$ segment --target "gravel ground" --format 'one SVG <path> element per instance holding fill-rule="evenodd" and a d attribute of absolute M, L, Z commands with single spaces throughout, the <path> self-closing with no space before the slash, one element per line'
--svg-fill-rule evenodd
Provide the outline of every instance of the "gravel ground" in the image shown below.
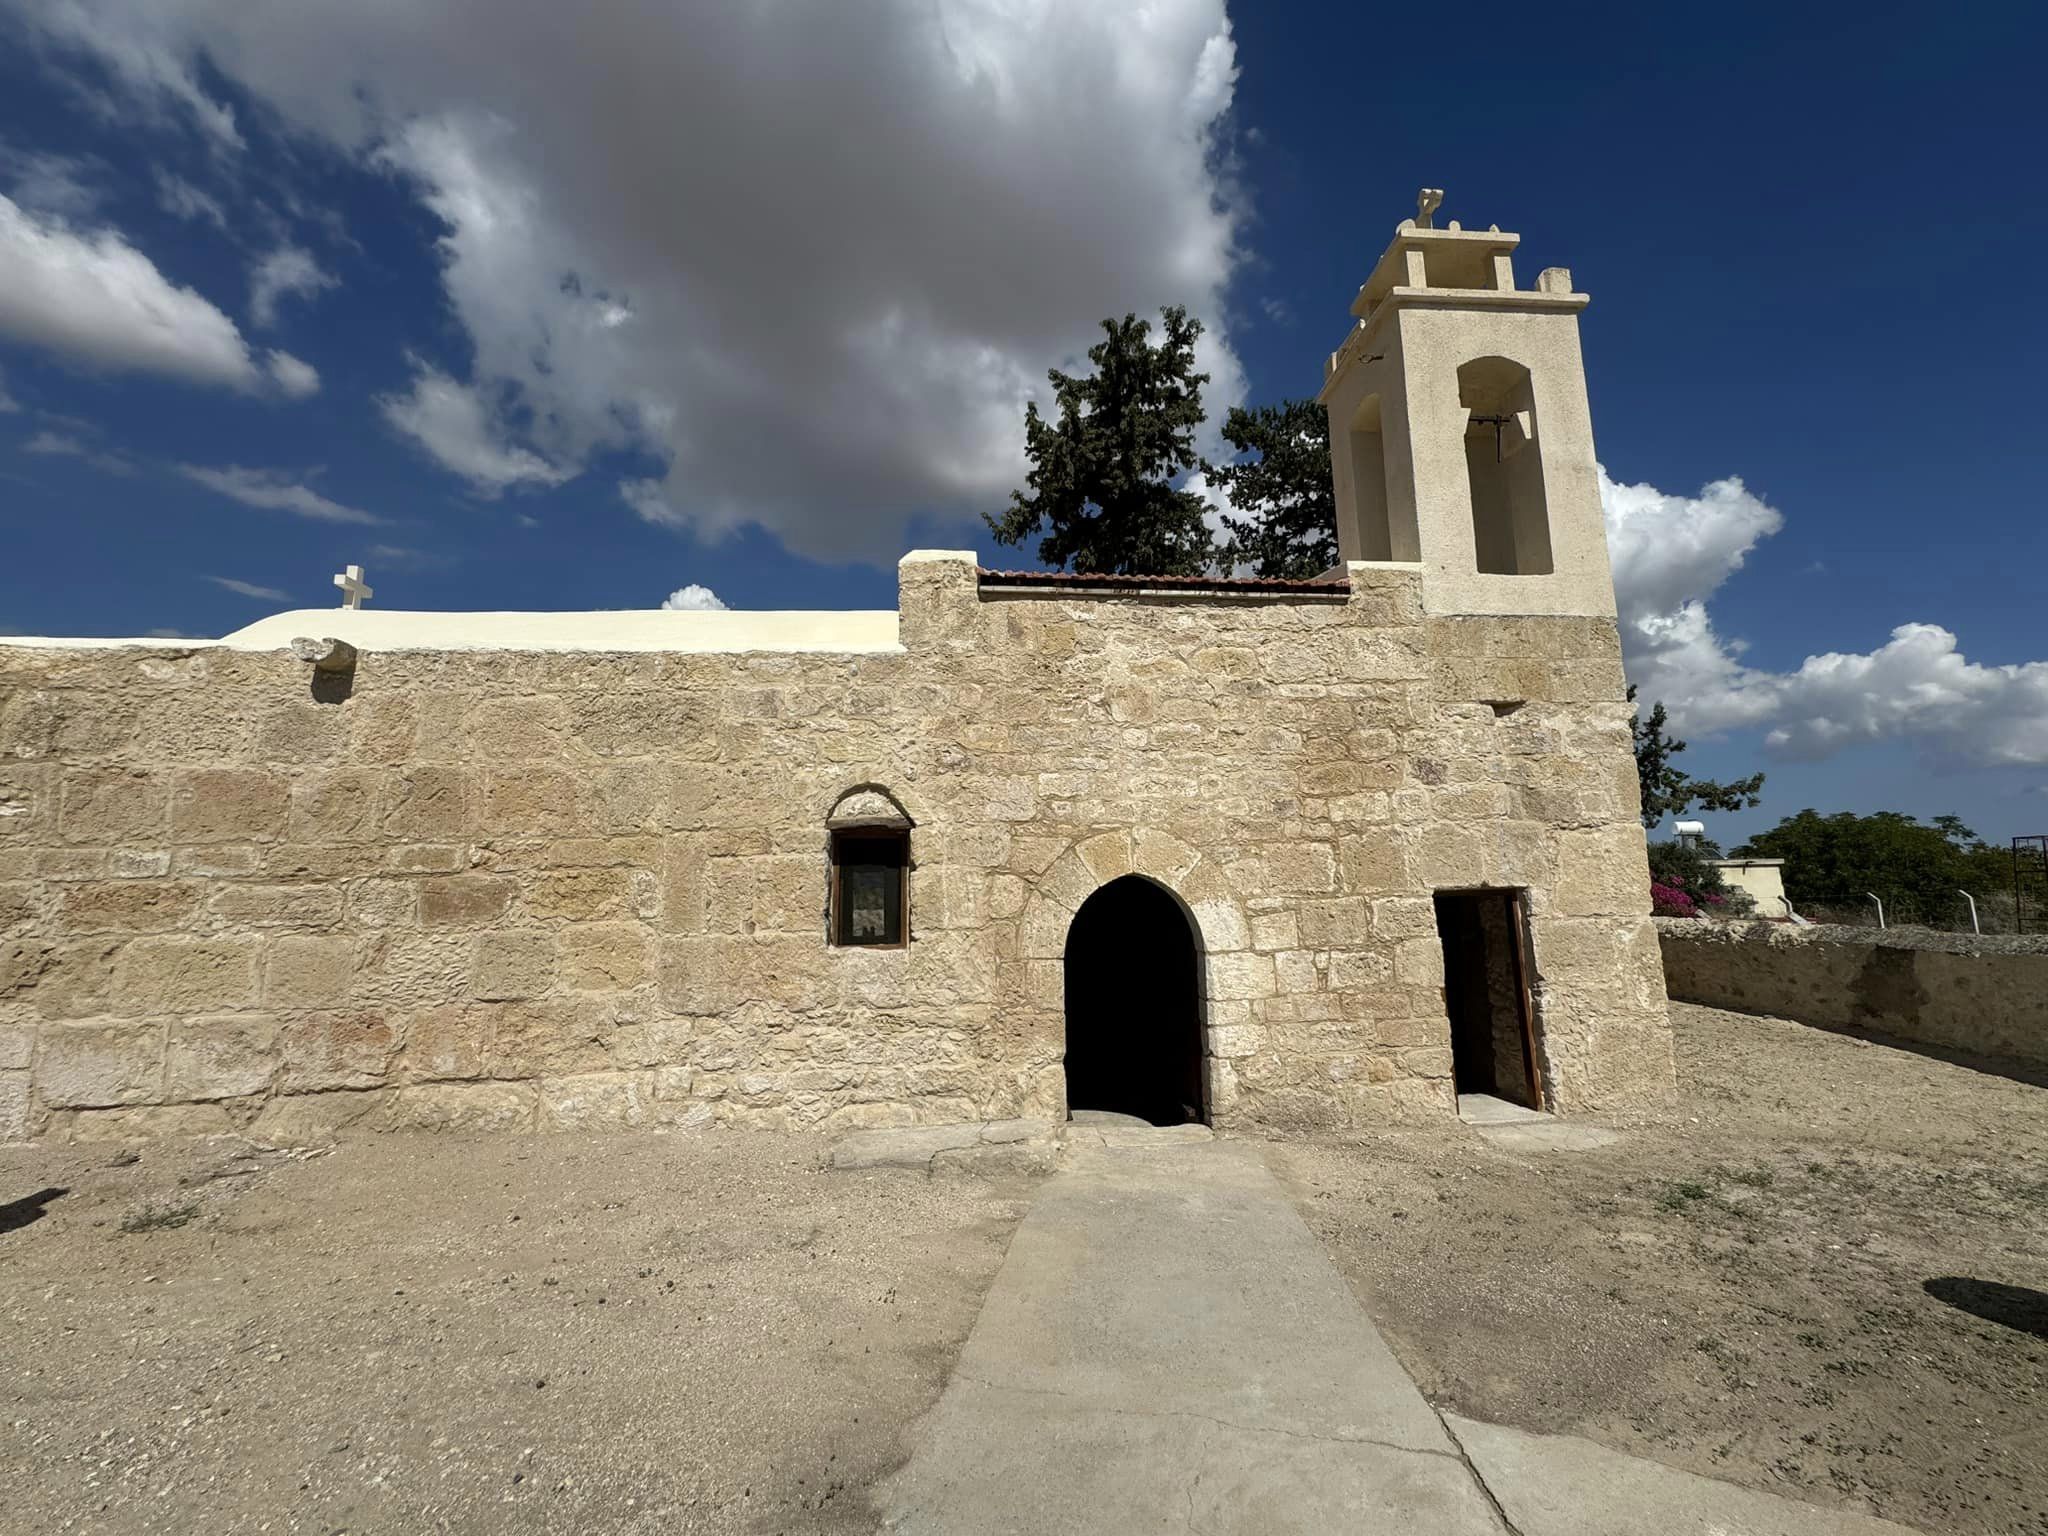
<path fill-rule="evenodd" d="M 1682 1100 L 1672 1111 L 1625 1125 L 1615 1145 L 1585 1152 L 1508 1153 L 1463 1128 L 1389 1133 L 1356 1144 L 1284 1143 L 1268 1155 L 1427 1395 L 1462 1414 L 1539 1431 L 1564 1432 L 1768 1491 L 1881 1515 L 1938 1534 L 2045 1536 L 2048 1517 L 2048 1087 L 1782 1021 L 1674 1004 Z"/>
<path fill-rule="evenodd" d="M 268 1152 L 230 1141 L 0 1149 L 0 1527 L 9 1532 L 849 1532 L 875 1529 L 863 1490 L 902 1461 L 905 1432 L 936 1400 L 1033 1187 L 1028 1181 L 817 1171 L 823 1140 L 757 1133 L 496 1139 L 398 1137 Z"/>

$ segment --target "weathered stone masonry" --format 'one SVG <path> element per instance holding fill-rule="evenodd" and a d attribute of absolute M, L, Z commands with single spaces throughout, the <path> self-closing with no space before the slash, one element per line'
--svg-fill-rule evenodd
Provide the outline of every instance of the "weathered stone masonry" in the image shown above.
<path fill-rule="evenodd" d="M 1348 594 L 1150 596 L 980 589 L 972 563 L 933 559 L 902 566 L 900 654 L 364 653 L 348 698 L 316 703 L 300 661 L 220 647 L 0 652 L 0 1138 L 255 1128 L 279 1136 L 353 1127 L 529 1127 L 720 1123 L 851 1126 L 1059 1112 L 1062 1102 L 1061 952 L 1071 912 L 1102 882 L 1135 870 L 1176 892 L 1200 931 L 1211 1112 L 1220 1126 L 1347 1127 L 1449 1105 L 1449 1050 L 1431 891 L 1492 883 L 1530 889 L 1546 1084 L 1561 1109 L 1586 1109 L 1669 1091 L 1671 1067 L 1613 621 L 1578 617 L 1424 617 L 1417 571 L 1352 565 Z M 893 952 L 827 946 L 825 817 L 847 789 L 882 787 L 912 816 L 911 944 Z"/>
<path fill-rule="evenodd" d="M 1541 1098 L 1566 1113 L 1669 1094 L 1673 1074 L 1576 317 L 1588 301 L 1559 267 L 1518 288 L 1513 234 L 1434 227 L 1406 219 L 1350 308 L 1357 322 L 1325 367 L 1341 579 L 1288 589 L 984 578 L 968 555 L 913 554 L 901 565 L 899 614 L 280 614 L 216 645 L 0 641 L 0 1139 L 253 1128 L 288 1137 L 344 1127 L 503 1127 L 729 1123 L 851 1126 L 1059 1113 L 1065 1105 L 1065 945 L 1073 916 L 1097 888 L 1134 873 L 1173 893 L 1198 939 L 1201 1068 L 1174 1079 L 1219 1126 L 1346 1128 L 1451 1107 L 1453 1054 L 1433 893 L 1486 886 L 1527 891 Z M 847 798 L 911 822 L 908 945 L 841 949 L 826 942 L 831 820 Z M 1520 988 L 1493 976 L 1495 1079 L 1522 1082 Z M 902 889 L 900 847 L 864 874 L 870 937 Z M 285 646 L 295 635 L 347 641 L 355 671 L 312 671 Z"/>

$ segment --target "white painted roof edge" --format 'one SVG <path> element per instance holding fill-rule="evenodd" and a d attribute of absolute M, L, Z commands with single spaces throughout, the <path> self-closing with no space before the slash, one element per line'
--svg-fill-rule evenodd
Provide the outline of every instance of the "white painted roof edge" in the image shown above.
<path fill-rule="evenodd" d="M 0 645 L 21 648 L 83 650 L 114 649 L 186 650 L 215 647 L 239 651 L 281 651 L 298 637 L 341 639 L 366 652 L 444 651 L 743 653 L 901 654 L 895 610 L 815 611 L 715 611 L 629 610 L 578 612 L 412 612 L 400 610 L 327 608 L 288 611 L 263 618 L 218 640 L 165 637 L 110 638 L 0 637 Z"/>

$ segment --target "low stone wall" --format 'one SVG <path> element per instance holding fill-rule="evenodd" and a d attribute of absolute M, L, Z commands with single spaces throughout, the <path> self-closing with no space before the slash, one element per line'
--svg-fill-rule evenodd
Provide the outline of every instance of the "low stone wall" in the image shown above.
<path fill-rule="evenodd" d="M 1726 923 L 1697 919 L 1661 918 L 1657 920 L 1669 996 L 1678 1000 L 1783 1017 L 1825 1028 L 1874 1032 L 1953 1050 L 2048 1065 L 2048 938 L 1962 935 L 1824 925 L 1804 927 L 1771 923 Z"/>

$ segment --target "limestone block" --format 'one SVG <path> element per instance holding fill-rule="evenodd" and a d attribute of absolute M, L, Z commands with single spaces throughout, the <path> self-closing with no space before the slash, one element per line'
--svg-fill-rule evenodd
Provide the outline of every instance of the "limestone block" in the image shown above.
<path fill-rule="evenodd" d="M 533 759 L 552 759 L 560 756 L 569 726 L 569 712 L 562 699 L 550 696 L 482 696 L 471 704 L 464 722 L 470 751 L 481 761 L 496 763 Z"/>
<path fill-rule="evenodd" d="M 173 850 L 172 869 L 181 877 L 235 878 L 259 873 L 264 867 L 264 851 L 251 845 L 215 845 Z"/>
<path fill-rule="evenodd" d="M 1020 954 L 1029 959 L 1058 959 L 1064 956 L 1067 933 L 1072 920 L 1072 913 L 1056 901 L 1037 897 L 1028 907 L 1018 934 Z"/>
<path fill-rule="evenodd" d="M 1238 953 L 1209 955 L 1207 969 L 1210 996 L 1219 1000 L 1250 999 L 1274 996 L 1276 989 L 1275 964 L 1272 956 L 1247 951 Z"/>
<path fill-rule="evenodd" d="M 510 910 L 519 888 L 517 881 L 506 877 L 480 874 L 459 874 L 424 880 L 418 886 L 418 920 L 423 927 L 485 928 L 501 921 Z"/>
<path fill-rule="evenodd" d="M 289 808 L 289 787 L 286 779 L 258 769 L 209 768 L 182 771 L 174 779 L 171 801 L 171 829 L 174 840 L 184 843 L 247 843 L 274 840 L 283 834 Z"/>
<path fill-rule="evenodd" d="M 387 1079 L 397 1044 L 395 1032 L 386 1013 L 367 1011 L 310 1013 L 286 1019 L 277 1030 L 280 1070 L 277 1085 L 282 1093 L 299 1093 L 380 1087 Z"/>
<path fill-rule="evenodd" d="M 32 1135 L 31 1112 L 31 1085 L 27 1072 L 0 1072 L 0 1144 L 24 1141 Z"/>
<path fill-rule="evenodd" d="M 343 890 L 337 886 L 321 884 L 266 885 L 231 884 L 218 887 L 208 899 L 208 916 L 216 923 L 231 928 L 284 926 L 310 928 L 329 928 L 340 921 L 344 903 Z"/>
<path fill-rule="evenodd" d="M 163 1098 L 168 1101 L 202 1101 L 268 1093 L 280 1064 L 276 1020 L 268 1015 L 238 1014 L 173 1020 L 169 1026 L 165 1058 Z"/>
<path fill-rule="evenodd" d="M 1326 843 L 1293 841 L 1268 845 L 1262 853 L 1268 887 L 1275 892 L 1314 894 L 1333 892 L 1337 887 L 1337 864 L 1333 849 Z"/>
<path fill-rule="evenodd" d="M 467 995 L 474 958 L 474 938 L 463 930 L 416 931 L 406 927 L 369 932 L 362 939 L 350 988 L 359 1002 L 403 1009 L 456 1001 Z"/>
<path fill-rule="evenodd" d="M 134 1016 L 162 1016 L 208 1012 L 250 1006 L 256 1001 L 259 942 L 252 938 L 228 937 L 202 939 L 166 936 L 136 939 L 122 948 L 115 958 L 111 1000 L 116 1013 Z"/>
<path fill-rule="evenodd" d="M 463 869 L 467 863 L 463 849 L 459 846 L 431 844 L 402 844 L 384 849 L 382 869 L 394 874 L 420 874 L 451 873 Z"/>
<path fill-rule="evenodd" d="M 1323 977 L 1317 964 L 1315 952 L 1306 950 L 1290 950 L 1273 955 L 1278 993 L 1284 996 L 1317 991 L 1323 986 Z"/>
<path fill-rule="evenodd" d="M 392 1129 L 407 1130 L 483 1132 L 527 1131 L 535 1128 L 539 1097 L 536 1087 L 528 1083 L 494 1082 L 453 1084 L 420 1084 L 403 1087 L 395 1093 L 384 1122 Z"/>
<path fill-rule="evenodd" d="M 539 1128 L 546 1130 L 621 1130 L 661 1123 L 666 1106 L 657 1099 L 653 1072 L 593 1072 L 564 1077 L 543 1078 L 539 1084 Z"/>
<path fill-rule="evenodd" d="M 316 1008 L 337 1006 L 348 1000 L 355 968 L 356 940 L 346 936 L 282 935 L 270 941 L 265 955 L 264 1000 L 272 1008 Z"/>
<path fill-rule="evenodd" d="M 302 698 L 269 706 L 257 723 L 251 750 L 256 761 L 281 764 L 324 763 L 342 758 L 346 751 L 348 731 L 346 719 L 334 706 Z"/>
<path fill-rule="evenodd" d="M 1403 896 L 1377 899 L 1370 903 L 1372 937 L 1380 941 L 1394 941 L 1399 939 L 1432 936 L 1437 933 L 1434 899 L 1430 896 Z"/>
<path fill-rule="evenodd" d="M 535 929 L 489 931 L 476 938 L 470 990 L 479 1000 L 515 1000 L 542 996 L 553 987 L 558 966 L 558 941 L 550 931 Z"/>
<path fill-rule="evenodd" d="M 550 765 L 528 765 L 495 769 L 485 777 L 478 826 L 484 836 L 531 835 L 538 831 L 553 836 L 571 836 L 596 832 L 600 824 L 585 802 L 583 777 L 565 767 Z"/>
<path fill-rule="evenodd" d="M 172 856 L 169 850 L 146 850 L 122 848 L 108 851 L 108 874 L 115 878 L 129 879 L 162 877 L 171 871 Z"/>
<path fill-rule="evenodd" d="M 14 1018 L 0 1018 L 0 1071 L 27 1070 L 32 1063 L 38 1023 L 25 1013 Z"/>
<path fill-rule="evenodd" d="M 114 1024 L 50 1024 L 42 1030 L 36 1084 L 43 1104 L 56 1108 L 88 1107 L 153 1102 L 160 1096 L 164 1061 L 164 1029 L 162 1025 L 129 1023 Z"/>
<path fill-rule="evenodd" d="M 128 1107 L 84 1109 L 73 1112 L 66 1129 L 71 1140 L 79 1142 L 125 1142 L 154 1137 L 196 1137 L 225 1135 L 235 1129 L 235 1118 L 228 1107 L 217 1103 L 191 1103 L 167 1105 L 140 1105 Z"/>
<path fill-rule="evenodd" d="M 1439 939 L 1415 938 L 1400 941 L 1396 946 L 1393 966 L 1395 979 L 1405 985 L 1419 987 L 1441 987 L 1445 980 L 1443 948 Z"/>
<path fill-rule="evenodd" d="M 1252 947 L 1269 952 L 1295 949 L 1300 943 L 1298 913 L 1290 908 L 1272 912 L 1254 914 L 1250 920 L 1250 932 Z"/>
<path fill-rule="evenodd" d="M 60 825 L 66 842 L 106 844 L 160 841 L 166 826 L 170 803 L 170 791 L 162 781 L 138 770 L 96 769 L 65 774 L 61 791 Z"/>
<path fill-rule="evenodd" d="M 1211 954 L 1234 952 L 1252 947 L 1251 931 L 1241 907 L 1233 900 L 1213 898 L 1195 903 L 1192 908 L 1196 926 L 1203 948 Z"/>
<path fill-rule="evenodd" d="M 122 879 L 109 881 L 66 884 L 58 894 L 57 921 L 62 930 L 77 933 L 124 932 L 160 932 L 185 926 L 198 911 L 201 887 L 194 883 L 143 879 Z"/>
<path fill-rule="evenodd" d="M 379 929 L 410 926 L 417 921 L 419 886 L 410 879 L 375 878 L 350 882 L 347 889 L 344 921 L 352 927 Z"/>
<path fill-rule="evenodd" d="M 1553 909 L 1562 916 L 1611 914 L 1641 916 L 1649 906 L 1646 844 L 1640 825 L 1617 825 L 1597 830 L 1563 832 L 1558 840 L 1558 877 L 1553 899 Z"/>
<path fill-rule="evenodd" d="M 1313 948 L 1332 948 L 1362 944 L 1371 934 L 1372 922 L 1367 901 L 1362 895 L 1301 902 L 1295 910 L 1300 943 Z"/>
<path fill-rule="evenodd" d="M 569 925 L 560 932 L 563 985 L 573 990 L 631 991 L 653 978 L 653 940 L 646 926 L 635 921 Z"/>
<path fill-rule="evenodd" d="M 492 1027 L 492 1005 L 444 1004 L 414 1013 L 403 1028 L 403 1048 L 391 1074 L 401 1081 L 463 1080 L 484 1075 Z"/>
<path fill-rule="evenodd" d="M 372 769 L 348 768 L 302 775 L 292 783 L 286 835 L 294 842 L 310 843 L 357 843 L 372 839 L 376 833 L 382 775 Z"/>
<path fill-rule="evenodd" d="M 348 723 L 348 759 L 365 764 L 400 764 L 412 756 L 418 737 L 418 700 L 405 692 L 386 692 L 381 688 L 352 697 L 342 712 Z"/>
<path fill-rule="evenodd" d="M 393 1094 L 385 1091 L 342 1090 L 271 1098 L 262 1104 L 248 1132 L 252 1138 L 276 1144 L 305 1144 L 330 1140 L 346 1130 L 385 1126 Z"/>
<path fill-rule="evenodd" d="M 1395 977 L 1395 960 L 1383 948 L 1332 950 L 1328 956 L 1329 987 L 1334 990 L 1350 993 L 1381 986 Z M 1441 960 L 1439 955 L 1437 976 L 1432 985 L 1441 985 Z M 1436 942 L 1432 940 L 1405 940 L 1402 944 L 1420 944 Z"/>
<path fill-rule="evenodd" d="M 389 807 L 383 818 L 383 831 L 392 838 L 412 842 L 432 842 L 438 840 L 459 840 L 469 833 L 472 823 L 472 789 L 468 773 L 456 767 L 421 765 L 397 776 L 388 787 Z"/>

